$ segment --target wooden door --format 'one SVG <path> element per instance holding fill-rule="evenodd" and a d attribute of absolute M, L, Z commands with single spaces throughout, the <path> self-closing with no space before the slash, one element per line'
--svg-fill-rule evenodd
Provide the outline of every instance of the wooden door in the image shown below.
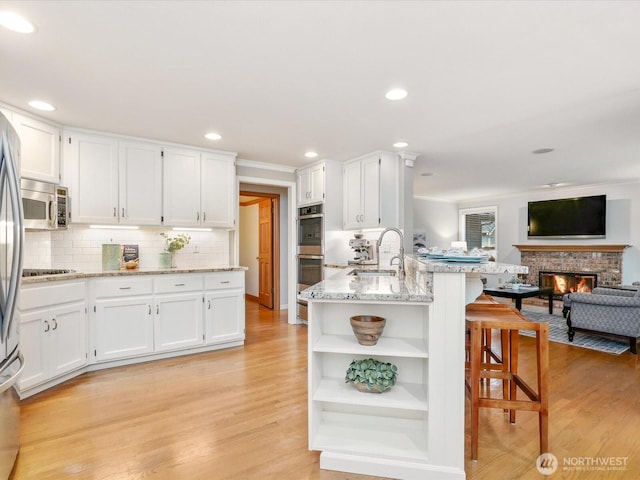
<path fill-rule="evenodd" d="M 273 308 L 273 223 L 272 219 L 273 203 L 273 198 L 263 200 L 259 204 L 259 253 L 258 257 L 259 277 L 259 303 L 268 308 Z"/>

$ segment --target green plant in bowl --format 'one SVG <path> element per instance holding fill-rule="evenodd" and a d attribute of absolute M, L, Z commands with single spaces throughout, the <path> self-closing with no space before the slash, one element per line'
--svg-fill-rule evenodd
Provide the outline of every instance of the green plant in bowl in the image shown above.
<path fill-rule="evenodd" d="M 353 360 L 347 370 L 345 378 L 346 383 L 352 382 L 360 391 L 374 393 L 381 393 L 389 389 L 395 385 L 397 376 L 397 366 L 370 358 L 361 360 Z"/>

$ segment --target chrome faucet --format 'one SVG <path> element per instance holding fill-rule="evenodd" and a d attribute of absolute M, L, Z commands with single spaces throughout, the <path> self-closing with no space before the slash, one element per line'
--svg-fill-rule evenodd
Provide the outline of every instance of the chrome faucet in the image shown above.
<path fill-rule="evenodd" d="M 399 267 L 398 272 L 399 276 L 404 277 L 405 272 L 404 265 L 404 236 L 401 230 L 397 228 L 393 227 L 388 227 L 383 230 L 378 238 L 376 242 L 376 261 L 379 266 L 379 249 L 383 238 L 386 233 L 390 231 L 394 231 L 399 235 L 400 239 L 400 243 L 399 254 L 391 258 L 390 265 L 393 265 L 394 260 L 398 259 L 399 263 Z"/>

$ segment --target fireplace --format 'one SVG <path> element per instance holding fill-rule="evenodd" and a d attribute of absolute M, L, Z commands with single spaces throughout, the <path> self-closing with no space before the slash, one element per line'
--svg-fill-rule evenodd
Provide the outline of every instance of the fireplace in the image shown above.
<path fill-rule="evenodd" d="M 597 285 L 597 274 L 590 272 L 566 272 L 544 271 L 539 271 L 539 283 L 540 288 L 554 287 L 554 297 L 560 299 L 565 294 L 575 292 L 590 293 Z"/>

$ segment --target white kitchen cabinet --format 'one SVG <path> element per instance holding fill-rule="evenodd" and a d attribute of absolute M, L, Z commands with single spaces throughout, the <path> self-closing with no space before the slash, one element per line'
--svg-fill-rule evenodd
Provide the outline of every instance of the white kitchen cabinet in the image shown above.
<path fill-rule="evenodd" d="M 54 378 L 59 377 L 85 366 L 88 358 L 87 317 L 84 287 L 84 282 L 69 283 L 25 288 L 21 289 L 20 312 L 21 340 L 21 349 L 25 357 L 25 369 L 19 383 L 20 391 L 25 390 Z"/>
<path fill-rule="evenodd" d="M 325 200 L 325 167 L 324 162 L 307 167 L 301 168 L 296 171 L 298 199 L 298 206 L 302 206 L 320 203 Z"/>
<path fill-rule="evenodd" d="M 118 174 L 119 200 L 118 205 L 119 223 L 126 225 L 160 225 L 162 218 L 162 147 L 156 144 L 130 141 L 119 141 L 119 170 Z"/>
<path fill-rule="evenodd" d="M 65 132 L 64 145 L 65 183 L 69 185 L 71 204 L 71 223 L 77 223 L 118 224 L 118 140 L 112 137 L 74 132 Z"/>
<path fill-rule="evenodd" d="M 244 272 L 216 272 L 205 276 L 205 341 L 208 345 L 242 341 L 245 337 L 244 279 Z"/>
<path fill-rule="evenodd" d="M 154 338 L 153 334 L 154 320 L 153 309 L 154 305 L 153 292 L 153 280 L 149 277 L 140 278 L 130 277 L 106 279 L 96 280 L 93 285 L 94 311 L 92 334 L 93 354 L 95 361 L 99 362 L 148 354 L 154 352 Z"/>
<path fill-rule="evenodd" d="M 217 227 L 232 228 L 235 224 L 236 191 L 235 176 L 235 160 L 233 155 L 169 147 L 164 149 L 163 206 L 164 224 L 169 226 L 186 227 Z"/>
<path fill-rule="evenodd" d="M 21 140 L 21 160 L 20 169 L 21 177 L 58 184 L 60 180 L 60 144 L 61 132 L 59 127 L 13 112 L 11 122 Z"/>
<path fill-rule="evenodd" d="M 204 152 L 201 155 L 200 184 L 201 206 L 201 225 L 205 227 L 220 228 L 233 228 L 235 224 L 235 213 L 238 201 L 237 200 L 235 170 L 235 159 L 228 155 Z"/>
<path fill-rule="evenodd" d="M 162 146 L 151 143 L 119 140 L 115 137 L 88 134 L 77 132 L 65 132 L 65 179 L 70 188 L 72 223 L 86 223 L 136 225 L 161 225 L 162 185 Z"/>
<path fill-rule="evenodd" d="M 154 284 L 155 313 L 154 324 L 154 348 L 156 352 L 181 349 L 187 347 L 197 346 L 204 344 L 203 321 L 203 279 L 201 275 L 169 275 L 156 277 Z"/>
<path fill-rule="evenodd" d="M 397 155 L 386 152 L 376 152 L 347 162 L 343 165 L 343 226 L 345 230 L 353 229 L 400 226 L 401 187 L 400 182 L 400 163 Z"/>

